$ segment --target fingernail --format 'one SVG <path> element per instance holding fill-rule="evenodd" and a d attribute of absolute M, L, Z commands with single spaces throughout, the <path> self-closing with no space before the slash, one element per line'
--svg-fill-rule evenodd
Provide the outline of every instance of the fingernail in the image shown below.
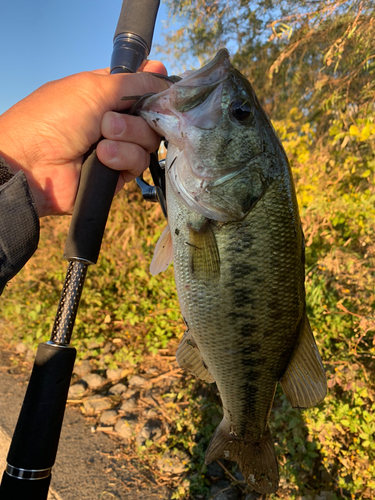
<path fill-rule="evenodd" d="M 114 135 L 119 135 L 123 132 L 125 125 L 123 118 L 117 116 L 113 116 L 111 119 L 112 133 Z"/>
<path fill-rule="evenodd" d="M 107 152 L 109 159 L 112 159 L 116 157 L 118 152 L 118 150 L 116 144 L 114 143 L 109 142 L 107 145 Z"/>

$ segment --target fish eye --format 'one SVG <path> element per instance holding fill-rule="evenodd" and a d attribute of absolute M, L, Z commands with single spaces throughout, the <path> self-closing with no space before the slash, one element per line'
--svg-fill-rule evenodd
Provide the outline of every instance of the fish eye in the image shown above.
<path fill-rule="evenodd" d="M 231 108 L 231 112 L 234 118 L 240 122 L 246 120 L 252 113 L 252 111 L 250 105 L 245 101 L 237 100 L 232 103 Z"/>

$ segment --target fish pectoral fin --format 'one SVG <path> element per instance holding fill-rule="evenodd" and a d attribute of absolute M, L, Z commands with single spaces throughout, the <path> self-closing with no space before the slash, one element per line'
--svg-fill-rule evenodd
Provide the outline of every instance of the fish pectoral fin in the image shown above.
<path fill-rule="evenodd" d="M 327 393 L 327 384 L 325 372 L 322 361 L 306 314 L 303 320 L 298 342 L 288 366 L 280 382 L 285 395 L 292 406 L 300 408 L 306 408 L 314 406 L 322 402 Z"/>
<path fill-rule="evenodd" d="M 207 465 L 215 460 L 224 459 L 235 461 L 238 465 L 247 483 L 252 489 L 261 494 L 268 493 L 275 493 L 278 488 L 279 480 L 278 465 L 275 453 L 273 441 L 270 431 L 268 427 L 263 435 L 257 441 L 241 439 L 234 437 L 230 432 L 230 423 L 224 418 L 216 430 L 212 439 L 206 452 L 205 461 Z"/>
<path fill-rule="evenodd" d="M 220 258 L 215 235 L 210 224 L 209 219 L 206 219 L 204 224 L 197 230 L 189 224 L 189 242 L 187 242 L 189 249 L 189 267 L 192 274 L 199 279 L 217 279 L 220 275 Z"/>
<path fill-rule="evenodd" d="M 176 353 L 176 359 L 181 369 L 187 370 L 188 371 L 198 378 L 206 382 L 211 383 L 215 381 L 204 362 L 200 352 L 192 336 L 189 331 L 186 331 Z"/>
<path fill-rule="evenodd" d="M 173 251 L 171 234 L 170 230 L 169 225 L 167 225 L 160 237 L 156 245 L 152 261 L 150 267 L 150 271 L 153 276 L 161 272 L 166 270 L 173 259 Z"/>

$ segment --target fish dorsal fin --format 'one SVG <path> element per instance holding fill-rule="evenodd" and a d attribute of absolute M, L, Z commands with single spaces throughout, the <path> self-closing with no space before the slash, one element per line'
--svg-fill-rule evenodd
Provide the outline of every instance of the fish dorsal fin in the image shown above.
<path fill-rule="evenodd" d="M 167 225 L 160 237 L 156 245 L 152 261 L 150 267 L 150 271 L 153 276 L 161 272 L 166 270 L 173 259 L 173 251 L 171 234 L 170 230 L 169 225 Z"/>
<path fill-rule="evenodd" d="M 205 219 L 205 221 L 198 229 L 189 224 L 189 268 L 195 278 L 199 279 L 217 279 L 220 275 L 220 260 L 218 248 L 215 235 L 208 219 Z"/>
<path fill-rule="evenodd" d="M 305 315 L 296 347 L 288 366 L 283 376 L 280 381 L 282 388 L 288 400 L 293 407 L 306 408 L 314 406 L 322 402 L 326 395 L 327 391 L 327 385 L 325 372 L 323 366 L 307 316 Z"/>
<path fill-rule="evenodd" d="M 198 378 L 204 381 L 209 383 L 213 383 L 214 379 L 209 372 L 203 360 L 199 350 L 190 332 L 186 331 L 176 353 L 176 358 L 180 368 L 188 371 Z"/>

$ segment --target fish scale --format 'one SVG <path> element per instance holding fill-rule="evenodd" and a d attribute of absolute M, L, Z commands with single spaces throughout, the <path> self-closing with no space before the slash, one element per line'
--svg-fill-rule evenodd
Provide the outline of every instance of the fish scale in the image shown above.
<path fill-rule="evenodd" d="M 159 133 L 165 136 L 169 143 L 166 165 L 166 189 L 168 224 L 156 247 L 151 269 L 154 274 L 166 268 L 173 257 L 175 278 L 181 309 L 187 328 L 176 354 L 179 365 L 207 382 L 216 382 L 223 406 L 223 419 L 212 438 L 206 453 L 206 464 L 224 457 L 237 462 L 249 486 L 259 493 L 271 493 L 277 490 L 279 478 L 277 461 L 268 421 L 278 381 L 294 407 L 308 407 L 321 402 L 326 394 L 326 377 L 306 315 L 304 280 L 304 243 L 291 171 L 284 151 L 249 82 L 230 65 L 228 52 L 222 49 L 208 65 L 188 75 L 169 89 L 144 101 L 139 113 Z"/>
<path fill-rule="evenodd" d="M 258 435 L 259 429 L 253 424 L 259 421 L 259 428 L 264 432 L 274 394 L 274 388 L 292 353 L 291 348 L 295 342 L 295 332 L 303 314 L 303 301 L 299 295 L 298 289 L 303 271 L 300 256 L 303 236 L 299 235 L 299 252 L 283 252 L 289 259 L 276 251 L 282 239 L 286 237 L 285 223 L 281 220 L 286 210 L 270 208 L 266 199 L 261 200 L 242 222 L 234 224 L 225 224 L 219 229 L 214 230 L 220 254 L 220 280 L 215 282 L 203 282 L 192 277 L 188 265 L 188 245 L 179 244 L 181 240 L 189 241 L 188 221 L 190 214 L 168 185 L 168 211 L 174 251 L 174 264 L 177 290 L 182 311 L 201 354 L 218 386 L 225 410 L 230 416 L 231 425 L 241 430 L 238 435 Z M 280 288 L 283 294 L 283 310 L 277 302 L 277 309 L 273 309 L 272 305 Z M 293 220 L 289 220 L 289 236 L 296 236 Z M 279 189 L 275 184 L 266 195 L 272 200 L 273 191 Z M 274 351 L 278 354 L 283 349 L 284 354 L 275 358 Z M 228 245 L 228 241 L 236 242 L 235 246 Z M 291 243 L 289 248 L 294 248 L 295 243 Z M 252 344 L 261 348 L 252 349 Z M 245 383 L 237 384 L 242 378 Z M 247 391 L 245 385 L 252 389 Z"/>

